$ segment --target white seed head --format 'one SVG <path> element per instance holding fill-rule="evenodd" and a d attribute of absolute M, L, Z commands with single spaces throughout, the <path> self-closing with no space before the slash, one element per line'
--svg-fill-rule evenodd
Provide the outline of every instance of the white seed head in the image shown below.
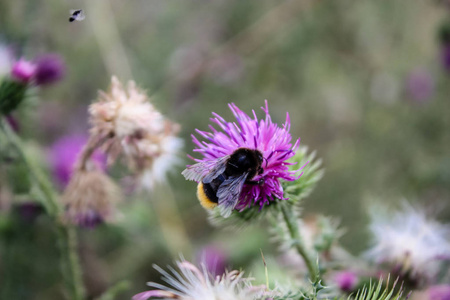
<path fill-rule="evenodd" d="M 376 263 L 387 263 L 397 267 L 400 266 L 403 272 L 409 272 L 414 276 L 423 276 L 429 278 L 435 275 L 439 268 L 441 259 L 450 259 L 450 232 L 449 227 L 427 217 L 424 211 L 417 209 L 404 203 L 402 212 L 397 212 L 391 215 L 379 214 L 373 215 L 370 229 L 373 235 L 373 245 L 371 249 L 367 251 L 366 256 Z"/>

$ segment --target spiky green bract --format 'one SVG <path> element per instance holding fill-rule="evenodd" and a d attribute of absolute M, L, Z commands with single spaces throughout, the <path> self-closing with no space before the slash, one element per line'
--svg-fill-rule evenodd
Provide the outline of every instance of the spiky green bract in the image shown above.
<path fill-rule="evenodd" d="M 389 277 L 384 285 L 382 277 L 378 282 L 378 284 L 374 284 L 370 283 L 368 287 L 366 286 L 357 291 L 356 295 L 351 295 L 346 299 L 349 300 L 398 300 L 402 299 L 403 291 L 403 285 L 395 292 L 398 279 L 393 283 L 392 287 L 389 287 Z"/>
<path fill-rule="evenodd" d="M 307 290 L 300 289 L 296 291 L 286 291 L 282 293 L 273 297 L 273 300 L 309 300 L 330 299 L 334 298 L 327 297 L 326 290 L 327 287 L 323 285 L 319 278 L 314 281 L 316 282 L 311 283 L 311 287 Z"/>
<path fill-rule="evenodd" d="M 27 89 L 27 85 L 28 84 L 8 79 L 4 79 L 0 84 L 0 114 L 6 115 L 17 108 L 23 100 L 25 96 Z"/>
<path fill-rule="evenodd" d="M 341 237 L 343 233 L 342 229 L 338 228 L 339 222 L 332 218 L 321 215 L 317 217 L 317 235 L 313 238 L 314 248 L 317 252 L 324 252 L 329 251 L 334 243 Z"/>
<path fill-rule="evenodd" d="M 284 197 L 290 199 L 286 200 L 275 199 L 265 204 L 263 208 L 256 206 L 251 206 L 241 210 L 234 210 L 229 218 L 223 218 L 220 214 L 220 209 L 216 209 L 208 211 L 210 223 L 222 227 L 241 227 L 251 222 L 258 221 L 265 218 L 268 215 L 277 216 L 279 211 L 279 203 L 285 203 L 289 205 L 300 202 L 300 200 L 308 196 L 312 191 L 317 183 L 323 176 L 323 169 L 321 169 L 321 160 L 315 160 L 315 152 L 309 153 L 307 147 L 300 147 L 292 158 L 286 162 L 295 164 L 289 166 L 289 171 L 294 171 L 304 166 L 300 171 L 304 173 L 296 181 L 282 181 L 282 185 L 284 192 Z"/>
<path fill-rule="evenodd" d="M 323 177 L 324 171 L 321 167 L 322 163 L 322 159 L 316 159 L 316 152 L 314 151 L 308 154 L 308 147 L 300 147 L 296 154 L 288 162 L 296 164 L 290 166 L 290 170 L 294 170 L 298 166 L 305 166 L 302 170 L 303 174 L 298 180 L 294 181 L 286 181 L 282 183 L 284 191 L 284 197 L 289 198 L 287 201 L 294 204 L 300 203 L 300 201 L 308 196 L 313 190 L 318 181 Z"/>
<path fill-rule="evenodd" d="M 396 290 L 397 280 L 390 288 L 388 279 L 385 283 L 382 278 L 375 284 L 370 283 L 368 286 L 365 286 L 359 290 L 354 294 L 350 295 L 346 298 L 343 296 L 330 296 L 325 293 L 318 293 L 326 288 L 320 284 L 320 282 L 313 283 L 311 291 L 307 292 L 299 290 L 300 291 L 292 291 L 286 292 L 281 295 L 273 297 L 274 300 L 405 300 L 408 298 L 403 296 L 404 290 L 402 286 Z"/>

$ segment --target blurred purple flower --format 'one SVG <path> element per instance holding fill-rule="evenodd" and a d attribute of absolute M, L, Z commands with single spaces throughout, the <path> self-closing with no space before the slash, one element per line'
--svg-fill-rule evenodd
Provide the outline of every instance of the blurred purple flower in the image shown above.
<path fill-rule="evenodd" d="M 18 132 L 20 130 L 20 126 L 19 123 L 16 118 L 15 118 L 11 115 L 6 115 L 5 117 L 6 121 L 14 132 Z"/>
<path fill-rule="evenodd" d="M 428 299 L 431 300 L 450 300 L 450 285 L 436 285 L 428 288 Z"/>
<path fill-rule="evenodd" d="M 226 265 L 225 260 L 226 262 L 226 256 L 224 252 L 218 248 L 214 246 L 207 246 L 202 249 L 199 254 L 199 258 L 200 262 L 204 264 L 208 272 L 214 276 L 219 275 L 225 273 Z"/>
<path fill-rule="evenodd" d="M 19 205 L 18 204 L 17 210 L 20 216 L 24 221 L 33 222 L 44 210 L 41 204 L 34 202 L 27 202 Z"/>
<path fill-rule="evenodd" d="M 358 282 L 358 277 L 354 272 L 350 271 L 340 271 L 342 272 L 337 272 L 334 277 L 334 280 L 337 285 L 342 291 L 346 292 L 350 292 L 354 290 Z"/>
<path fill-rule="evenodd" d="M 93 229 L 104 222 L 104 218 L 96 211 L 94 210 L 88 210 L 73 217 L 72 220 L 73 223 L 76 224 L 81 227 L 89 229 Z"/>
<path fill-rule="evenodd" d="M 47 54 L 40 57 L 36 62 L 37 67 L 36 68 L 35 80 L 37 85 L 45 85 L 53 83 L 59 80 L 64 76 L 65 72 L 65 65 L 63 60 L 61 56 L 57 54 Z"/>
<path fill-rule="evenodd" d="M 450 44 L 448 43 L 446 44 L 444 44 L 441 49 L 441 59 L 443 67 L 448 71 L 450 71 Z"/>
<path fill-rule="evenodd" d="M 257 181 L 263 179 L 264 184 L 260 185 L 252 185 L 244 184 L 239 200 L 235 208 L 238 210 L 243 210 L 248 207 L 257 205 L 261 207 L 268 204 L 276 198 L 286 200 L 283 194 L 283 189 L 279 179 L 290 181 L 300 178 L 294 174 L 298 171 L 289 171 L 287 160 L 293 156 L 299 145 L 300 139 L 296 140 L 292 146 L 291 142 L 292 138 L 289 132 L 290 126 L 290 120 L 288 112 L 285 123 L 281 127 L 272 122 L 269 112 L 267 100 L 262 108 L 265 114 L 265 119 L 259 121 L 254 110 L 252 118 L 239 109 L 234 103 L 228 105 L 238 122 L 228 122 L 216 113 L 213 113 L 214 117 L 210 120 L 219 126 L 222 131 L 218 131 L 212 126 L 210 126 L 211 132 L 196 130 L 196 132 L 208 141 L 201 141 L 192 135 L 193 142 L 197 145 L 195 152 L 199 152 L 203 155 L 203 159 L 193 159 L 197 162 L 211 162 L 223 157 L 231 154 L 236 150 L 240 148 L 258 149 L 263 156 L 263 173 L 255 176 L 252 180 Z"/>
<path fill-rule="evenodd" d="M 433 95 L 434 91 L 434 80 L 432 76 L 428 71 L 420 69 L 415 69 L 417 70 L 412 71 L 407 78 L 406 85 L 406 90 L 409 97 L 417 102 L 424 102 L 429 99 Z"/>
<path fill-rule="evenodd" d="M 12 78 L 16 80 L 25 84 L 29 82 L 32 79 L 36 72 L 37 66 L 33 63 L 24 59 L 20 59 L 14 63 L 11 70 L 11 74 Z"/>
<path fill-rule="evenodd" d="M 55 142 L 51 147 L 49 154 L 49 158 L 53 174 L 56 180 L 63 186 L 67 185 L 74 169 L 74 166 L 79 154 L 89 138 L 85 136 L 74 134 L 76 135 L 70 135 L 64 136 Z M 106 168 L 106 159 L 105 155 L 96 151 L 92 157 L 95 163 L 103 170 Z"/>

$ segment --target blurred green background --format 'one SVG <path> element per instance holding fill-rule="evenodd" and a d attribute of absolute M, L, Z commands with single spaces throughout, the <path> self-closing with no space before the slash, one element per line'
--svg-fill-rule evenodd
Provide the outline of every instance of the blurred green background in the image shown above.
<path fill-rule="evenodd" d="M 112 74 L 124 81 L 133 79 L 151 95 L 156 106 L 168 117 L 181 125 L 186 153 L 193 154 L 190 136 L 195 128 L 206 130 L 213 111 L 230 120 L 231 115 L 226 103 L 233 102 L 249 114 L 253 108 L 262 117 L 259 109 L 267 98 L 273 120 L 282 124 L 286 111 L 291 114 L 292 135 L 323 159 L 325 175 L 304 205 L 304 215 L 320 213 L 337 217 L 347 232 L 342 238 L 342 244 L 356 254 L 367 248 L 367 207 L 372 202 L 397 203 L 403 198 L 440 210 L 439 218 L 450 219 L 450 209 L 447 204 L 450 194 L 450 138 L 449 71 L 442 62 L 438 32 L 449 13 L 444 1 L 379 1 L 357 0 L 329 1 L 155 0 L 76 0 L 18 1 L 0 0 L 0 43 L 13 46 L 18 54 L 30 59 L 42 53 L 54 52 L 62 55 L 67 65 L 67 75 L 61 83 L 40 92 L 41 101 L 31 103 L 16 114 L 21 127 L 20 135 L 41 145 L 41 156 L 58 137 L 73 133 L 87 133 L 87 107 L 96 96 L 99 89 L 107 89 Z M 254 261 L 260 262 L 259 248 L 269 255 L 277 255 L 276 245 L 271 244 L 266 227 L 253 227 L 238 234 L 214 228 L 208 224 L 205 213 L 195 198 L 195 184 L 184 180 L 180 173 L 185 166 L 180 166 L 171 175 L 167 186 L 157 188 L 154 192 L 128 196 L 121 208 L 123 215 L 119 223 L 90 230 L 80 230 L 80 250 L 89 294 L 93 299 L 109 286 L 127 278 L 132 284 L 130 289 L 118 295 L 117 299 L 128 299 L 135 293 L 145 290 L 145 282 L 159 279 L 151 264 L 165 265 L 182 253 L 191 260 L 207 245 L 214 245 L 225 253 L 229 267 L 248 267 Z M 20 222 L 1 236 L 0 295 L 2 299 L 58 299 L 62 297 L 54 238 L 44 215 L 31 224 Z M 173 215 L 160 214 L 157 209 L 174 202 L 181 213 L 181 222 Z M 68 23 L 69 9 L 82 8 L 86 15 L 85 21 Z"/>

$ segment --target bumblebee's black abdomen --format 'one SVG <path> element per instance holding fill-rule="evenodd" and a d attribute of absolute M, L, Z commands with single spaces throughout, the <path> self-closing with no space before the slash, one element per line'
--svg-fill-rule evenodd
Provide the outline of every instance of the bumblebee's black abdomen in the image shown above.
<path fill-rule="evenodd" d="M 217 192 L 221 184 L 226 180 L 226 177 L 223 173 L 216 178 L 214 179 L 209 183 L 203 183 L 203 189 L 205 194 L 208 198 L 211 201 L 217 203 L 218 201 Z"/>
<path fill-rule="evenodd" d="M 211 202 L 218 203 L 218 198 L 216 194 L 217 192 L 217 190 L 214 190 L 211 184 L 203 184 L 203 190 L 205 195 Z"/>

